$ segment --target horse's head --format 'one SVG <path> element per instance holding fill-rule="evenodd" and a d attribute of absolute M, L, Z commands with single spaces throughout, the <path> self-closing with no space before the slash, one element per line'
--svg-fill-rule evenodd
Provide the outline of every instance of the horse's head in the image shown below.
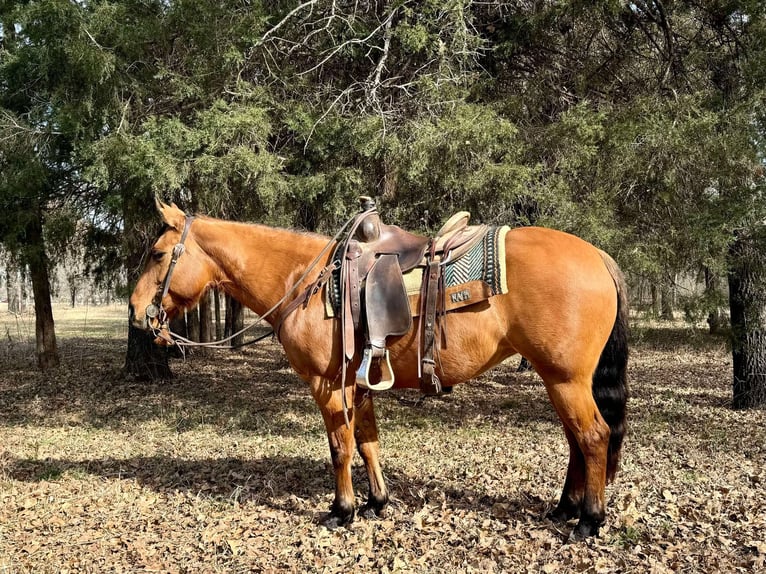
<path fill-rule="evenodd" d="M 178 313 L 193 306 L 199 299 L 213 280 L 212 266 L 209 258 L 200 247 L 195 238 L 192 229 L 193 217 L 188 216 L 174 204 L 168 205 L 157 201 L 157 207 L 165 224 L 164 230 L 153 246 L 148 256 L 142 273 L 130 298 L 130 317 L 134 326 L 143 330 L 151 330 L 166 342 L 171 342 L 168 333 L 168 322 Z"/>

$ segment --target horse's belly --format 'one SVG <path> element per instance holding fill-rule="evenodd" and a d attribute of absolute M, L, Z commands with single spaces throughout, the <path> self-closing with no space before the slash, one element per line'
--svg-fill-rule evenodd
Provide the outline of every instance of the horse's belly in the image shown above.
<path fill-rule="evenodd" d="M 440 320 L 436 342 L 437 350 L 435 358 L 437 366 L 437 373 L 443 385 L 451 386 L 474 378 L 516 352 L 506 336 L 505 324 L 497 310 L 498 297 L 485 302 L 450 313 Z M 415 319 L 413 329 L 405 336 L 392 340 L 388 345 L 396 379 L 395 387 L 419 387 L 418 364 L 418 320 Z"/>

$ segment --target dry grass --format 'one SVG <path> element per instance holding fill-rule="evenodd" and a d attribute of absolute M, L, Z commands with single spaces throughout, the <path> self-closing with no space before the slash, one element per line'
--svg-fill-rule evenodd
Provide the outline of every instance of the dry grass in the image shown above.
<path fill-rule="evenodd" d="M 564 438 L 536 374 L 515 374 L 515 360 L 441 398 L 416 404 L 417 392 L 388 392 L 377 398 L 385 472 L 394 499 L 384 520 L 358 520 L 350 528 L 327 532 L 317 521 L 332 501 L 332 475 L 322 421 L 303 383 L 291 372 L 278 345 L 269 342 L 257 348 L 174 362 L 175 380 L 155 385 L 126 381 L 120 374 L 125 348 L 124 308 L 55 311 L 64 364 L 56 373 L 40 374 L 32 367 L 30 324 L 0 312 L 0 472 L 0 572 L 334 572 L 355 567 L 384 572 L 744 572 L 762 570 L 766 556 L 766 412 L 734 412 L 729 409 L 730 360 L 722 342 L 681 327 L 644 326 L 636 332 L 632 365 L 631 429 L 625 446 L 623 470 L 608 491 L 608 520 L 599 540 L 566 544 L 567 529 L 544 518 L 562 486 L 567 454 Z M 361 503 L 367 487 L 360 465 L 354 473 Z"/>

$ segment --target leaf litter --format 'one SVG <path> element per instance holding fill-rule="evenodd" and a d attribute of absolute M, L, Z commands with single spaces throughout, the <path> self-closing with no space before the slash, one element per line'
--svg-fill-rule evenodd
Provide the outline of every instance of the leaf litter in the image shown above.
<path fill-rule="evenodd" d="M 332 470 L 322 420 L 304 384 L 291 371 L 280 348 L 272 343 L 235 353 L 200 354 L 173 364 L 174 380 L 154 385 L 125 380 L 120 373 L 126 343 L 118 337 L 62 339 L 64 365 L 53 374 L 40 374 L 21 356 L 5 353 L 0 368 L 0 573 L 146 572 L 336 572 L 356 567 L 379 572 L 756 572 L 766 568 L 766 416 L 763 410 L 739 412 L 729 409 L 731 364 L 723 342 L 700 335 L 666 344 L 669 333 L 649 328 L 632 348 L 629 428 L 617 481 L 607 488 L 607 520 L 598 539 L 567 543 L 571 527 L 546 520 L 563 484 L 568 450 L 558 422 L 535 373 L 515 373 L 516 358 L 439 399 L 421 399 L 416 391 L 392 391 L 376 396 L 384 470 L 393 500 L 381 520 L 358 518 L 350 527 L 330 531 L 318 524 L 332 502 Z M 353 466 L 358 506 L 364 503 L 367 482 L 360 460 Z"/>

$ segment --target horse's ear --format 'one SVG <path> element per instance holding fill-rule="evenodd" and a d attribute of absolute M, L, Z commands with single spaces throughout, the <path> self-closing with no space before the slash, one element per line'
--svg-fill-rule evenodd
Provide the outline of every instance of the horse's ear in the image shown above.
<path fill-rule="evenodd" d="M 184 212 L 173 203 L 168 205 L 155 198 L 156 206 L 164 222 L 169 226 L 179 231 L 183 230 L 185 224 L 186 216 Z"/>

